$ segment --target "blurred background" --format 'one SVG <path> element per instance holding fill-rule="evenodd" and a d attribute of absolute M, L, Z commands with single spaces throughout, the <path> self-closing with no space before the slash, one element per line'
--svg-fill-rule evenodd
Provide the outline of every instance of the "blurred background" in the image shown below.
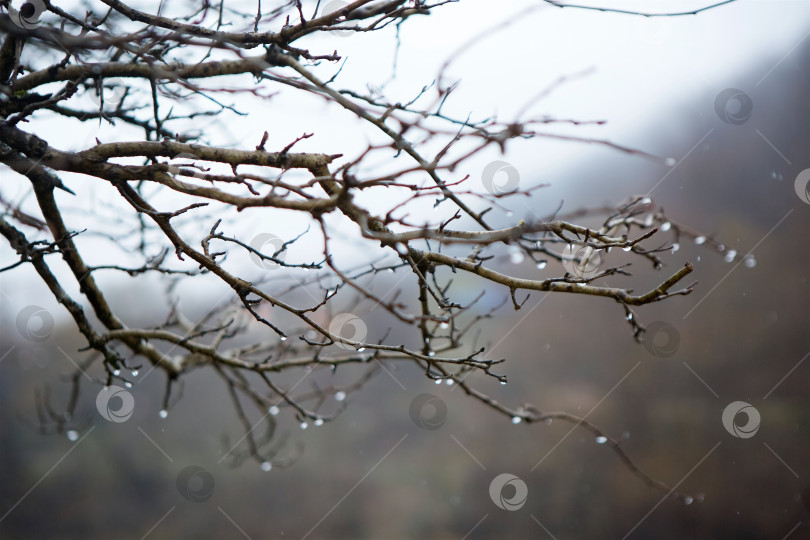
<path fill-rule="evenodd" d="M 537 425 L 513 424 L 451 386 L 438 386 L 407 364 L 391 365 L 339 404 L 347 408 L 335 421 L 303 430 L 287 409 L 278 416 L 279 463 L 268 472 L 251 460 L 233 468 L 224 457 L 243 434 L 224 386 L 206 370 L 191 372 L 166 419 L 158 416 L 166 380 L 158 371 L 133 377 L 134 414 L 124 423 L 106 422 L 95 410 L 99 385 L 85 380 L 71 436 L 39 434 L 34 394 L 48 387 L 56 404 L 69 399 L 65 374 L 74 372 L 83 342 L 27 266 L 0 275 L 2 329 L 0 359 L 0 538 L 18 538 L 810 538 L 810 309 L 810 203 L 799 189 L 810 163 L 810 3 L 741 1 L 693 16 L 655 19 L 518 3 L 459 2 L 402 28 L 397 77 L 387 91 L 405 96 L 431 81 L 445 57 L 456 58 L 447 72 L 463 80 L 452 112 L 510 117 L 530 98 L 562 76 L 572 77 L 531 110 L 564 118 L 608 120 L 604 127 L 556 128 L 552 132 L 605 139 L 675 160 L 668 164 L 593 145 L 537 139 L 509 147 L 506 155 L 482 154 L 466 168 L 476 182 L 487 162 L 502 158 L 519 170 L 521 187 L 551 184 L 498 210 L 502 223 L 588 207 L 616 204 L 631 195 L 649 194 L 669 217 L 725 244 L 726 252 L 684 238 L 659 273 L 634 260 L 633 278 L 612 277 L 609 284 L 648 290 L 689 260 L 696 270 L 686 279 L 700 282 L 692 294 L 638 309 L 641 322 L 671 329 L 657 348 L 635 344 L 620 306 L 605 299 L 535 293 L 517 313 L 508 301 L 477 337 L 492 357 L 506 357 L 507 386 L 473 374 L 468 380 L 500 402 L 583 415 L 615 439 L 643 470 L 694 497 L 689 505 L 648 487 L 589 432 L 565 422 Z M 250 147 L 271 122 L 279 141 L 316 130 L 322 139 L 302 142 L 301 152 L 366 145 L 364 141 L 338 139 L 350 118 L 322 104 L 308 111 L 316 120 L 281 121 L 255 109 L 247 119 L 226 118 L 221 137 L 230 145 Z M 312 44 L 347 53 L 343 86 L 362 88 L 388 79 L 394 31 L 379 36 L 325 37 Z M 103 284 L 129 324 L 159 324 L 165 314 L 161 289 L 153 281 L 112 276 Z M 490 496 L 491 482 L 505 472 L 526 484 L 526 503 L 516 511 L 499 508 Z M 54 332 L 44 341 L 35 340 L 15 323 L 28 305 L 42 306 L 55 320 Z M 391 340 L 415 339 L 383 314 L 363 304 L 357 307 L 373 338 L 394 327 Z M 505 256 L 495 262 L 499 270 L 518 276 L 561 276 L 559 266 L 538 270 L 531 261 Z M 472 296 L 486 288 L 482 311 L 503 301 L 508 292 L 472 279 L 458 279 L 458 286 Z M 412 415 L 413 401 L 426 393 L 433 395 L 436 423 L 422 428 Z M 54 127 L 52 144 L 85 147 L 94 136 L 111 137 L 112 128 L 93 126 L 74 141 L 62 140 Z M 215 294 L 200 295 L 184 305 L 190 318 L 213 305 Z M 735 418 L 738 428 L 723 422 L 723 412 L 736 401 L 753 407 Z M 7 199 L 25 192 L 26 184 L 3 170 Z M 82 229 L 81 210 L 91 196 L 76 201 L 74 229 Z M 694 8 L 698 2 L 668 2 L 660 10 Z M 377 280 L 378 287 L 397 286 L 399 274 Z M 600 2 L 604 5 L 642 9 L 639 3 Z M 728 249 L 752 257 L 727 262 Z M 76 177 L 65 183 L 80 190 L 88 180 Z M 387 44 L 366 55 L 373 38 Z M 8 246 L 2 246 L 3 265 L 12 260 Z M 515 483 L 502 489 L 508 500 L 514 495 Z"/>

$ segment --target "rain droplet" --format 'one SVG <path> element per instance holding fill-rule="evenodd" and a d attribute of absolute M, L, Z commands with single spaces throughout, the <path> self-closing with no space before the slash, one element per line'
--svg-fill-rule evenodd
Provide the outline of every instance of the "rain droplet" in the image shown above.
<path fill-rule="evenodd" d="M 361 347 L 356 348 L 357 352 L 362 352 L 366 350 L 366 348 L 361 346 Z"/>
<path fill-rule="evenodd" d="M 120 375 L 120 370 L 118 369 L 114 369 L 112 372 L 113 375 L 117 377 L 118 376 Z"/>
<path fill-rule="evenodd" d="M 678 243 L 673 243 L 672 248 L 672 253 L 676 253 L 679 249 L 680 247 Z"/>
<path fill-rule="evenodd" d="M 435 356 L 435 352 L 433 351 L 429 351 L 428 354 L 429 358 L 430 356 L 431 358 Z"/>
<path fill-rule="evenodd" d="M 260 467 L 262 471 L 268 472 L 272 470 L 272 465 L 269 461 L 265 461 L 261 463 Z"/>
<path fill-rule="evenodd" d="M 334 394 L 334 399 L 339 402 L 342 402 L 346 397 L 346 393 L 342 391 L 339 391 Z"/>
<path fill-rule="evenodd" d="M 747 268 L 751 268 L 755 267 L 757 263 L 756 260 L 753 255 L 750 255 L 745 258 L 744 263 L 744 264 Z"/>
<path fill-rule="evenodd" d="M 500 381 L 501 386 L 502 385 L 506 385 L 507 383 L 507 381 Z"/>
<path fill-rule="evenodd" d="M 523 253 L 516 248 L 514 249 L 516 250 L 511 251 L 510 256 L 510 262 L 514 264 L 518 264 L 524 261 L 524 257 Z"/>
<path fill-rule="evenodd" d="M 268 413 L 273 416 L 277 416 L 280 412 L 280 408 L 278 406 L 274 405 L 270 407 L 269 406 Z"/>
<path fill-rule="evenodd" d="M 547 261 L 545 260 L 541 260 L 543 261 L 539 261 L 536 265 L 537 268 L 541 270 L 545 269 L 547 265 Z"/>
<path fill-rule="evenodd" d="M 595 439 L 596 443 L 599 444 L 604 444 L 608 441 L 607 437 L 603 436 L 597 436 Z"/>
<path fill-rule="evenodd" d="M 158 414 L 160 418 L 165 419 L 168 417 L 168 411 L 164 409 L 161 409 Z"/>
<path fill-rule="evenodd" d="M 281 336 L 280 338 L 280 342 L 281 340 L 282 342 L 287 340 L 288 339 L 287 336 Z"/>
<path fill-rule="evenodd" d="M 323 425 L 324 424 L 324 420 L 320 418 L 317 418 L 313 423 L 314 425 L 319 427 Z"/>
<path fill-rule="evenodd" d="M 442 380 L 440 379 L 435 379 L 434 382 L 434 384 L 439 385 L 441 384 Z"/>
<path fill-rule="evenodd" d="M 668 166 L 674 166 L 676 163 L 677 162 L 675 158 L 670 157 L 665 159 L 665 164 Z"/>
<path fill-rule="evenodd" d="M 725 255 L 724 260 L 728 263 L 733 262 L 737 254 L 737 252 L 733 249 L 728 251 Z"/>
<path fill-rule="evenodd" d="M 514 424 L 518 424 L 522 422 L 522 418 L 519 416 L 514 416 L 513 418 L 512 416 L 511 422 Z"/>
<path fill-rule="evenodd" d="M 726 248 L 726 246 L 722 244 L 720 244 L 717 246 L 717 250 L 720 252 L 724 252 Z"/>
<path fill-rule="evenodd" d="M 671 223 L 667 221 L 668 222 L 664 222 L 660 227 L 660 230 L 665 232 L 671 229 Z"/>
<path fill-rule="evenodd" d="M 691 505 L 694 500 L 692 497 L 688 496 L 687 496 L 683 498 L 685 505 Z"/>
<path fill-rule="evenodd" d="M 75 430 L 69 430 L 66 432 L 66 436 L 69 441 L 74 442 L 78 439 L 79 435 L 77 431 Z"/>
<path fill-rule="evenodd" d="M 454 384 L 454 380 L 452 379 L 447 379 L 445 384 L 448 386 L 452 386 Z"/>
<path fill-rule="evenodd" d="M 132 388 L 133 386 L 133 384 L 131 382 L 127 381 L 125 381 L 124 386 L 127 388 Z"/>
<path fill-rule="evenodd" d="M 699 236 L 694 239 L 694 243 L 697 245 L 701 245 L 705 243 L 706 241 L 706 237 L 704 236 Z"/>
<path fill-rule="evenodd" d="M 133 377 L 137 377 L 139 373 L 139 370 L 135 369 L 131 371 L 131 374 Z"/>
<path fill-rule="evenodd" d="M 643 206 L 644 206 L 648 205 L 652 203 L 652 199 L 649 197 L 645 197 L 639 201 L 639 204 Z"/>
<path fill-rule="evenodd" d="M 632 246 L 626 246 L 622 248 L 623 251 L 628 252 L 632 250 Z"/>
<path fill-rule="evenodd" d="M 306 430 L 309 426 L 308 422 L 304 421 L 305 422 L 301 422 L 300 427 L 302 430 Z"/>
<path fill-rule="evenodd" d="M 445 329 L 449 328 L 450 324 L 446 322 L 442 322 L 439 324 L 439 328 L 444 329 Z"/>
<path fill-rule="evenodd" d="M 632 321 L 633 319 L 633 315 L 632 313 L 628 313 L 626 317 L 626 318 L 628 321 Z"/>
<path fill-rule="evenodd" d="M 551 425 L 553 422 L 553 418 L 546 418 L 544 422 L 547 425 Z"/>

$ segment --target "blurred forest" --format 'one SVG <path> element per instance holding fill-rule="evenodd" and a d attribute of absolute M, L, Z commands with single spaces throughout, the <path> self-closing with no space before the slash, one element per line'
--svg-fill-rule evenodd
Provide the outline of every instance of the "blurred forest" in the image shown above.
<path fill-rule="evenodd" d="M 65 403 L 68 387 L 60 376 L 75 369 L 62 350 L 72 353 L 83 344 L 67 326 L 40 345 L 19 340 L 11 313 L 3 313 L 0 390 L 0 535 L 4 538 L 570 538 L 810 538 L 810 359 L 810 248 L 810 206 L 795 196 L 794 178 L 810 165 L 810 43 L 806 40 L 759 85 L 755 84 L 779 59 L 767 59 L 732 82 L 749 93 L 755 106 L 744 126 L 721 123 L 713 107 L 716 93 L 694 96 L 649 122 L 642 139 L 676 157 L 688 155 L 661 183 L 662 167 L 613 152 L 600 162 L 573 165 L 563 178 L 538 178 L 611 204 L 641 186 L 674 218 L 745 254 L 754 248 L 756 266 L 730 264 L 712 247 L 684 241 L 664 271 L 691 260 L 699 285 L 693 294 L 640 309 L 643 322 L 664 321 L 678 330 L 678 349 L 670 358 L 657 357 L 635 342 L 615 303 L 568 295 L 534 294 L 518 313 L 507 301 L 479 338 L 494 347 L 489 355 L 507 357 L 505 387 L 477 375 L 481 389 L 504 403 L 523 398 L 544 410 L 562 410 L 585 416 L 612 436 L 625 438 L 623 448 L 644 470 L 695 497 L 693 504 L 667 499 L 632 475 L 612 451 L 570 424 L 514 425 L 450 386 L 437 386 L 413 369 L 382 371 L 347 401 L 347 410 L 336 421 L 302 431 L 289 411 L 281 411 L 276 435 L 290 464 L 264 472 L 251 460 L 233 468 L 223 456 L 242 434 L 224 387 L 201 371 L 186 378 L 184 392 L 164 420 L 158 416 L 165 383 L 162 374 L 142 379 L 133 390 L 138 405 L 130 422 L 108 423 L 95 412 L 96 385 L 84 384 L 78 443 L 38 433 L 34 392 L 47 384 L 55 401 Z M 488 496 L 491 479 L 504 471 L 520 477 L 528 486 L 528 502 L 518 511 L 500 510 Z M 751 403 L 761 414 L 761 429 L 751 438 L 733 438 L 721 424 L 723 408 L 737 400 Z M 412 400 L 422 392 L 437 395 L 447 406 L 447 421 L 437 429 L 420 429 L 408 415 Z M 211 497 L 201 503 L 188 500 L 177 491 L 178 473 L 190 464 L 205 468 L 215 480 Z M 111 295 L 116 302 L 144 303 L 157 292 L 144 280 L 134 280 L 131 288 Z M 367 318 L 371 333 L 383 332 L 392 322 L 373 313 Z M 545 210 L 557 206 L 539 189 L 528 204 Z M 503 260 L 505 272 L 532 274 L 537 268 Z M 580 202 L 572 197 L 564 208 L 575 211 Z M 492 288 L 493 304 L 505 292 Z"/>

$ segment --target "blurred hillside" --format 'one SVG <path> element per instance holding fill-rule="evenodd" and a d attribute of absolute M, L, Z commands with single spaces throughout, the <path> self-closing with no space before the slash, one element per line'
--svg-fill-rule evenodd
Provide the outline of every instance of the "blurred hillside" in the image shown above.
<path fill-rule="evenodd" d="M 663 149 L 680 161 L 671 169 L 607 151 L 601 161 L 570 168 L 565 178 L 539 180 L 565 183 L 584 193 L 580 204 L 613 203 L 655 187 L 651 195 L 676 220 L 708 234 L 743 254 L 753 249 L 755 267 L 726 262 L 714 249 L 684 241 L 661 273 L 634 267 L 642 284 L 651 286 L 688 260 L 695 264 L 696 292 L 638 310 L 643 322 L 664 321 L 676 329 L 680 340 L 675 355 L 661 359 L 634 342 L 620 307 L 603 299 L 534 294 L 521 311 L 513 312 L 508 302 L 485 326 L 481 340 L 494 346 L 488 356 L 506 358 L 507 386 L 475 376 L 474 383 L 500 401 L 583 415 L 624 443 L 623 448 L 647 472 L 697 497 L 691 505 L 667 499 L 632 475 L 611 450 L 571 424 L 514 425 L 452 387 L 437 386 L 406 364 L 388 367 L 348 400 L 348 409 L 336 421 L 302 431 L 288 410 L 279 415 L 278 437 L 287 438 L 280 455 L 296 462 L 264 473 L 253 461 L 231 469 L 220 458 L 242 434 L 225 389 L 202 369 L 186 378 L 183 395 L 164 420 L 157 416 L 165 383 L 157 374 L 142 377 L 132 391 L 137 404 L 133 417 L 122 425 L 105 422 L 94 410 L 98 387 L 85 381 L 76 424 L 80 443 L 37 433 L 34 390 L 47 383 L 56 402 L 68 399 L 61 375 L 75 369 L 67 357 L 82 358 L 72 329 L 60 327 L 50 340 L 37 346 L 20 342 L 12 325 L 3 324 L 0 390 L 0 536 L 4 538 L 302 538 L 352 538 L 620 538 L 632 531 L 631 538 L 810 538 L 808 449 L 810 445 L 810 282 L 810 206 L 798 199 L 792 182 L 810 163 L 810 45 L 806 39 L 791 56 L 765 60 L 728 84 L 751 95 L 752 117 L 739 126 L 722 122 L 715 111 L 716 92 L 695 96 L 686 106 L 663 114 L 628 144 Z M 528 503 L 518 512 L 501 511 L 489 499 L 490 480 L 502 472 L 515 474 L 528 484 Z M 730 402 L 750 402 L 761 413 L 761 427 L 753 438 L 734 438 L 722 427 L 721 413 Z M 176 477 L 187 464 L 205 467 L 216 481 L 211 499 L 194 504 L 177 494 Z M 447 422 L 436 430 L 419 429 L 411 420 L 408 409 L 416 394 L 433 393 L 448 406 Z M 529 204 L 541 216 L 559 204 L 539 191 Z M 381 335 L 394 322 L 375 312 L 369 319 L 370 335 Z M 503 272 L 536 276 L 537 268 L 504 262 Z M 120 301 L 138 302 L 146 291 L 121 290 Z M 493 305 L 507 293 L 492 287 Z"/>

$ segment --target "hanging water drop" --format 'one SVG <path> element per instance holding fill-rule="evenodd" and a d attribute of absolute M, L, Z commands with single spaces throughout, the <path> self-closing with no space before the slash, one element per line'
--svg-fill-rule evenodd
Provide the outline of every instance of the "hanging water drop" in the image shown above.
<path fill-rule="evenodd" d="M 454 384 L 454 380 L 452 379 L 447 379 L 445 384 L 448 386 L 452 386 Z"/>
<path fill-rule="evenodd" d="M 75 430 L 70 430 L 66 431 L 66 436 L 69 441 L 74 442 L 78 439 L 79 433 Z"/>
<path fill-rule="evenodd" d="M 165 419 L 166 419 L 168 415 L 168 411 L 165 409 L 161 409 L 158 414 L 160 418 Z"/>
<path fill-rule="evenodd" d="M 694 239 L 694 243 L 697 245 L 701 245 L 705 243 L 706 241 L 706 237 L 704 236 L 699 236 Z"/>
<path fill-rule="evenodd" d="M 268 413 L 273 416 L 277 416 L 280 412 L 280 408 L 278 406 L 274 405 L 270 407 L 269 406 Z"/>
<path fill-rule="evenodd" d="M 134 377 L 137 377 L 139 373 L 139 371 L 138 369 L 134 369 L 131 371 L 131 375 Z"/>
<path fill-rule="evenodd" d="M 632 246 L 626 246 L 621 249 L 626 252 L 630 252 L 632 250 Z"/>
<path fill-rule="evenodd" d="M 444 329 L 448 329 L 450 325 L 446 322 L 442 322 L 439 324 L 439 328 Z"/>
<path fill-rule="evenodd" d="M 607 437 L 603 436 L 597 436 L 595 439 L 596 443 L 599 444 L 604 444 L 608 441 Z"/>
<path fill-rule="evenodd" d="M 665 164 L 670 167 L 675 165 L 677 161 L 676 160 L 675 158 L 670 157 L 665 159 Z"/>
<path fill-rule="evenodd" d="M 725 262 L 730 263 L 734 260 L 737 254 L 737 252 L 736 251 L 732 249 L 727 252 L 724 257 Z"/>
<path fill-rule="evenodd" d="M 366 348 L 362 346 L 360 347 L 356 348 L 357 352 L 362 352 L 366 350 Z"/>
<path fill-rule="evenodd" d="M 124 386 L 128 389 L 133 387 L 133 384 L 129 381 L 125 381 Z"/>
<path fill-rule="evenodd" d="M 671 251 L 672 249 L 672 253 L 676 253 L 679 249 L 680 247 L 678 243 L 673 243 L 672 246 Z"/>
<path fill-rule="evenodd" d="M 747 255 L 744 261 L 744 265 L 748 268 L 752 268 L 755 267 L 757 263 L 756 260 L 753 255 Z"/>
<path fill-rule="evenodd" d="M 686 505 L 691 505 L 694 500 L 691 496 L 685 496 L 683 500 Z"/>
<path fill-rule="evenodd" d="M 287 340 L 288 339 L 287 336 L 280 336 L 280 341 L 282 341 L 282 342 Z"/>
<path fill-rule="evenodd" d="M 632 321 L 633 319 L 633 315 L 632 313 L 628 313 L 626 317 L 626 318 L 628 321 Z"/>
<path fill-rule="evenodd" d="M 522 418 L 519 416 L 514 416 L 513 418 L 512 416 L 511 422 L 514 424 L 518 424 L 522 422 Z"/>
<path fill-rule="evenodd" d="M 665 232 L 671 229 L 671 223 L 667 221 L 668 222 L 664 222 L 660 227 L 660 230 Z"/>
<path fill-rule="evenodd" d="M 268 472 L 272 470 L 272 465 L 269 461 L 265 461 L 261 463 L 260 467 L 262 471 Z"/>
<path fill-rule="evenodd" d="M 118 369 L 114 369 L 112 372 L 113 375 L 117 377 L 118 376 L 120 375 L 120 370 Z"/>
<path fill-rule="evenodd" d="M 442 380 L 440 379 L 435 379 L 434 382 L 434 384 L 439 385 L 441 384 Z"/>
<path fill-rule="evenodd" d="M 545 269 L 547 265 L 547 261 L 546 260 L 542 260 L 537 263 L 536 266 L 539 270 L 541 270 Z"/>
<path fill-rule="evenodd" d="M 302 423 L 301 421 L 300 427 L 302 430 L 306 430 L 309 426 L 308 422 L 304 421 Z"/>
<path fill-rule="evenodd" d="M 433 357 L 435 357 L 435 351 L 432 351 L 432 350 L 428 352 L 428 356 L 432 358 Z"/>
<path fill-rule="evenodd" d="M 318 419 L 314 420 L 313 424 L 318 427 L 322 426 L 324 424 L 324 420 L 321 418 L 316 418 Z"/>
<path fill-rule="evenodd" d="M 342 402 L 346 397 L 346 393 L 342 391 L 339 391 L 334 394 L 334 399 L 339 402 Z"/>
<path fill-rule="evenodd" d="M 551 425 L 553 422 L 553 418 L 546 418 L 544 422 L 547 425 Z"/>
<path fill-rule="evenodd" d="M 507 381 L 503 380 L 501 381 L 500 382 L 501 385 L 506 385 L 507 383 Z"/>

